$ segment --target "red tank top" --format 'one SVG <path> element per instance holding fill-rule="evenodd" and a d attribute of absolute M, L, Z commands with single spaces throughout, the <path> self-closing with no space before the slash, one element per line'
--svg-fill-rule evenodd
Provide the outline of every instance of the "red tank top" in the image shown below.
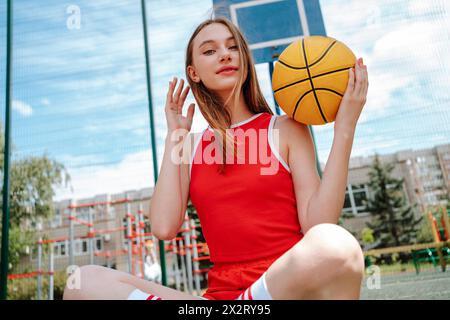
<path fill-rule="evenodd" d="M 303 238 L 298 217 L 295 193 L 290 169 L 273 146 L 273 125 L 277 116 L 265 112 L 256 114 L 249 119 L 231 126 L 234 136 L 245 135 L 245 157 L 245 161 L 238 162 L 235 157 L 234 163 L 225 165 L 225 174 L 219 174 L 218 169 L 221 164 L 207 159 L 209 155 L 215 156 L 214 132 L 209 126 L 196 139 L 190 164 L 190 198 L 198 213 L 204 236 L 209 248 L 211 262 L 240 262 L 266 258 L 282 254 Z"/>

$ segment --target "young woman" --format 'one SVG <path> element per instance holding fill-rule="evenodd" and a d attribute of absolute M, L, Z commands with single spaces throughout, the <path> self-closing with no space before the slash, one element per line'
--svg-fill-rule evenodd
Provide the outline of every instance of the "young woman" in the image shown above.
<path fill-rule="evenodd" d="M 229 20 L 217 18 L 207 20 L 198 26 L 189 40 L 186 55 L 186 76 L 189 84 L 184 88 L 184 79 L 177 85 L 177 77 L 170 81 L 165 109 L 168 131 L 161 171 L 152 197 L 149 217 L 154 235 L 160 239 L 169 240 L 175 237 L 184 220 L 187 204 L 190 197 L 197 210 L 213 264 L 208 274 L 208 288 L 202 297 L 194 296 L 114 270 L 96 266 L 84 266 L 80 268 L 80 289 L 65 289 L 65 299 L 278 299 L 358 299 L 364 271 L 363 255 L 358 242 L 349 232 L 337 225 L 344 201 L 349 160 L 357 121 L 365 103 L 368 89 L 368 71 L 361 58 L 349 72 L 349 81 L 334 124 L 334 139 L 331 152 L 321 180 L 317 173 L 313 144 L 308 127 L 286 116 L 275 116 L 262 95 L 248 45 L 239 30 Z M 209 127 L 196 137 L 190 133 L 195 105 L 191 104 L 183 117 L 183 106 L 190 88 Z M 244 156 L 238 152 L 239 144 L 234 139 L 241 133 L 250 140 L 244 147 Z M 251 158 L 256 154 L 269 156 L 271 170 L 263 170 L 269 166 L 260 159 Z M 176 161 L 181 144 L 182 157 L 190 161 Z"/>

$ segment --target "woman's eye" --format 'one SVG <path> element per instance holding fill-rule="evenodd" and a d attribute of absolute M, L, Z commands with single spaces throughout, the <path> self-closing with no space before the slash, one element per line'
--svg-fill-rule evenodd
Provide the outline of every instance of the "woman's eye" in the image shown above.
<path fill-rule="evenodd" d="M 234 45 L 236 46 L 232 46 L 231 45 L 230 50 L 231 48 L 238 49 L 238 46 Z M 215 50 L 213 50 L 208 50 L 203 53 L 205 54 L 209 54 L 207 53 Z"/>

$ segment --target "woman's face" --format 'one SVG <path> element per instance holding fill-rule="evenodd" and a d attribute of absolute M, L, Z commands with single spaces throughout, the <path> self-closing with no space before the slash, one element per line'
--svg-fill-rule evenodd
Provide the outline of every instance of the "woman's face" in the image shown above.
<path fill-rule="evenodd" d="M 214 91 L 226 97 L 233 88 L 238 79 L 240 70 L 239 51 L 237 44 L 228 28 L 224 25 L 219 23 L 214 23 L 207 26 L 200 31 L 194 39 L 193 44 L 193 58 L 192 56 L 193 65 L 188 67 L 189 74 L 193 81 L 198 82 L 202 81 L 205 86 L 210 90 Z M 218 73 L 222 67 L 233 67 L 238 70 Z"/>

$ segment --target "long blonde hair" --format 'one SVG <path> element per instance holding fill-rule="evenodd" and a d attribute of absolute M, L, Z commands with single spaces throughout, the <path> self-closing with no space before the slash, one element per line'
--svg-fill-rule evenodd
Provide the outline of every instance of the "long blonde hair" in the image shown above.
<path fill-rule="evenodd" d="M 223 159 L 226 159 L 226 145 L 232 143 L 234 152 L 232 153 L 236 156 L 236 144 L 233 137 L 225 130 L 231 126 L 231 116 L 229 110 L 225 107 L 230 99 L 234 97 L 234 105 L 238 104 L 241 92 L 240 88 L 242 88 L 245 101 L 250 111 L 254 113 L 260 113 L 265 112 L 273 114 L 262 93 L 259 85 L 253 59 L 247 42 L 238 28 L 230 21 L 224 17 L 217 17 L 208 19 L 199 24 L 191 36 L 188 43 L 186 51 L 185 64 L 186 78 L 203 116 L 218 137 L 219 138 L 214 140 L 218 143 L 218 150 L 222 150 Z M 201 81 L 197 83 L 192 80 L 188 73 L 188 66 L 193 66 L 193 40 L 203 28 L 214 23 L 219 23 L 225 25 L 233 35 L 239 50 L 240 70 L 238 79 L 230 95 L 225 102 L 213 92 L 209 91 Z M 226 160 L 218 169 L 220 173 L 224 173 Z"/>

